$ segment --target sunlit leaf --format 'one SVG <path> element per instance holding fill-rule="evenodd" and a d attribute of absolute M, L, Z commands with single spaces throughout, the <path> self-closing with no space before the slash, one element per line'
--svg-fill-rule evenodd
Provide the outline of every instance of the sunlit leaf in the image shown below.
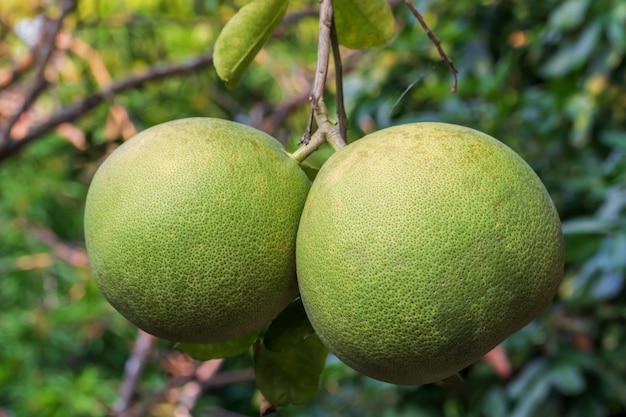
<path fill-rule="evenodd" d="M 218 76 L 225 81 L 227 86 L 231 88 L 235 85 L 251 62 L 270 37 L 285 15 L 289 0 L 254 0 L 243 7 L 231 18 L 222 30 L 216 41 L 214 51 L 214 63 Z"/>
<path fill-rule="evenodd" d="M 275 352 L 283 351 L 292 348 L 315 332 L 314 331 L 308 319 L 300 298 L 289 305 L 269 326 L 264 338 L 264 344 L 268 350 Z"/>
<path fill-rule="evenodd" d="M 224 358 L 237 356 L 245 352 L 252 344 L 257 337 L 257 333 L 252 333 L 252 334 L 230 341 L 220 343 L 204 344 L 176 343 L 175 347 L 180 350 L 186 353 L 194 359 L 203 361 L 220 358 Z"/>
<path fill-rule="evenodd" d="M 391 8 L 386 0 L 334 0 L 333 4 L 335 21 L 339 43 L 347 47 L 355 49 L 362 49 L 385 44 L 394 36 L 395 31 L 394 20 Z"/>
<path fill-rule="evenodd" d="M 312 399 L 317 391 L 320 376 L 325 364 L 328 351 L 317 335 L 313 334 L 302 343 L 298 344 L 293 348 L 282 352 L 272 352 L 263 345 L 259 345 L 255 352 L 255 361 L 254 366 L 257 386 L 266 399 L 275 406 L 281 406 L 289 404 L 303 404 Z"/>

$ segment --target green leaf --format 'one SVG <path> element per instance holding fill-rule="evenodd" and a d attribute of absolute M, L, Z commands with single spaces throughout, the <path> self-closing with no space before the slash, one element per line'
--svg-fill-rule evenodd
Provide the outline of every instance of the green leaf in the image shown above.
<path fill-rule="evenodd" d="M 216 41 L 213 55 L 215 68 L 219 77 L 226 82 L 227 87 L 232 88 L 238 81 L 251 62 L 270 37 L 285 15 L 289 0 L 254 0 L 242 7 L 228 22 L 222 30 Z"/>
<path fill-rule="evenodd" d="M 310 181 L 314 181 L 319 171 L 319 168 L 314 166 L 309 163 L 305 161 L 301 162 L 300 161 L 300 166 L 307 176 Z"/>
<path fill-rule="evenodd" d="M 482 403 L 482 411 L 485 417 L 498 417 L 507 415 L 508 412 L 507 399 L 506 393 L 504 391 L 499 385 L 495 385 L 485 393 Z"/>
<path fill-rule="evenodd" d="M 548 379 L 555 388 L 564 395 L 569 396 L 574 396 L 579 394 L 585 390 L 586 386 L 586 382 L 579 368 L 571 364 L 562 364 L 552 369 L 548 376 Z"/>
<path fill-rule="evenodd" d="M 442 380 L 437 382 L 437 384 L 442 386 L 451 387 L 459 385 L 459 383 L 464 383 L 464 379 L 459 372 L 456 373 Z"/>
<path fill-rule="evenodd" d="M 537 385 L 539 380 L 546 379 L 544 378 L 548 361 L 543 358 L 538 358 L 528 363 L 517 377 L 517 378 L 510 383 L 507 388 L 509 395 L 514 399 L 519 399 L 524 398 L 525 393 L 529 392 L 532 388 Z"/>
<path fill-rule="evenodd" d="M 334 0 L 333 5 L 335 22 L 339 43 L 347 47 L 355 49 L 362 49 L 370 47 L 382 45 L 391 40 L 395 32 L 395 24 L 391 8 L 386 0 Z"/>
<path fill-rule="evenodd" d="M 194 359 L 204 361 L 220 358 L 224 358 L 237 356 L 245 352 L 252 344 L 256 339 L 258 334 L 256 332 L 234 340 L 220 343 L 206 344 L 176 343 L 174 347 L 186 353 Z"/>
<path fill-rule="evenodd" d="M 547 407 L 546 402 L 546 398 L 550 392 L 548 380 L 544 379 L 539 379 L 536 383 L 528 387 L 528 390 L 524 392 L 523 396 L 517 404 L 516 408 L 507 415 L 510 417 L 529 417 L 536 416 L 540 407 Z"/>
<path fill-rule="evenodd" d="M 264 338 L 264 344 L 268 350 L 275 352 L 280 352 L 294 347 L 308 338 L 314 331 L 305 312 L 301 299 L 298 299 L 287 306 L 275 320 L 273 320 L 269 326 Z"/>
<path fill-rule="evenodd" d="M 563 42 L 560 46 L 559 50 L 550 57 L 543 65 L 541 69 L 542 73 L 551 77 L 562 77 L 588 60 L 590 55 L 594 52 L 597 47 L 598 40 L 601 34 L 601 25 L 598 23 L 587 25 L 576 42 L 570 43 Z"/>
<path fill-rule="evenodd" d="M 548 26 L 564 30 L 574 28 L 582 23 L 585 17 L 590 1 L 591 0 L 570 0 L 562 3 L 556 8 L 552 12 L 548 21 Z"/>
<path fill-rule="evenodd" d="M 309 401 L 315 396 L 318 386 L 321 373 L 324 368 L 328 351 L 317 336 L 313 334 L 302 343 L 297 344 L 294 348 L 281 352 L 272 352 L 263 345 L 259 345 L 255 353 L 255 360 L 254 367 L 257 386 L 266 399 L 273 405 L 278 407 L 289 404 L 301 405 Z"/>

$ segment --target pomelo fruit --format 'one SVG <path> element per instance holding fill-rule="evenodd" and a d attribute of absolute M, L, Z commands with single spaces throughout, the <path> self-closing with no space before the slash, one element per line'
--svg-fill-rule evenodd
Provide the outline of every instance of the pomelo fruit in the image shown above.
<path fill-rule="evenodd" d="M 320 170 L 309 193 L 299 226 L 296 249 L 298 279 L 304 307 L 316 332 L 331 351 L 348 365 L 370 377 L 395 384 L 414 385 L 438 381 L 454 374 L 477 360 L 507 337 L 528 323 L 547 307 L 555 294 L 563 273 L 563 243 L 559 217 L 547 192 L 537 175 L 517 154 L 496 139 L 472 129 L 444 123 L 415 123 L 388 128 L 366 136 L 333 154 Z"/>
<path fill-rule="evenodd" d="M 168 122 L 149 128 L 130 139 L 113 152 L 97 170 L 89 189 L 85 209 L 85 238 L 90 262 L 97 285 L 110 303 L 131 322 L 145 331 L 161 338 L 188 343 L 212 343 L 236 339 L 257 330 L 273 318 L 298 295 L 295 274 L 295 239 L 300 215 L 310 184 L 297 162 L 290 158 L 278 141 L 263 132 L 237 123 L 211 118 L 190 118 Z"/>

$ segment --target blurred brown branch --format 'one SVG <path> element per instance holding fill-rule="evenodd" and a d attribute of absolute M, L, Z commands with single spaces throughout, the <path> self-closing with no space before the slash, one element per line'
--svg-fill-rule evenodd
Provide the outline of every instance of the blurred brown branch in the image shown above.
<path fill-rule="evenodd" d="M 136 75 L 114 83 L 105 88 L 71 104 L 51 116 L 45 121 L 29 129 L 25 136 L 20 139 L 9 138 L 8 141 L 0 143 L 0 162 L 17 153 L 30 143 L 38 139 L 52 129 L 63 123 L 74 121 L 107 100 L 123 92 L 140 86 L 148 82 L 156 81 L 177 75 L 189 73 L 213 65 L 212 52 L 189 59 L 183 63 L 153 68 L 140 75 Z"/>
<path fill-rule="evenodd" d="M 30 226 L 29 228 L 31 233 L 40 241 L 51 248 L 55 257 L 76 267 L 85 268 L 89 265 L 87 254 L 83 247 L 72 245 L 63 241 L 51 230 L 47 228 Z"/>
<path fill-rule="evenodd" d="M 67 16 L 77 8 L 77 0 L 63 0 L 61 3 L 61 15 L 56 19 L 44 18 L 44 22 L 40 31 L 38 43 L 33 50 L 35 57 L 35 75 L 24 95 L 21 105 L 13 115 L 9 118 L 0 131 L 0 146 L 4 147 L 11 142 L 11 131 L 22 115 L 28 110 L 38 97 L 46 88 L 48 84 L 45 75 L 46 68 L 55 50 L 57 36 L 63 27 L 63 23 Z M 15 77 L 13 80 L 9 80 L 9 84 L 15 81 Z M 13 74 L 19 77 L 20 72 Z"/>
<path fill-rule="evenodd" d="M 91 72 L 99 88 L 105 88 L 111 85 L 113 81 L 109 71 L 102 57 L 98 51 L 94 49 L 87 43 L 73 36 L 69 33 L 62 33 L 59 37 L 60 41 L 57 43 L 61 44 L 78 56 L 82 58 L 89 66 Z M 130 118 L 128 113 L 125 108 L 118 104 L 112 104 L 109 109 L 110 118 L 105 129 L 105 137 L 112 139 L 122 136 L 125 140 L 131 137 L 137 133 L 136 129 Z"/>
<path fill-rule="evenodd" d="M 172 414 L 179 416 L 191 416 L 191 412 L 201 394 L 209 390 L 229 385 L 254 381 L 254 373 L 252 369 L 248 369 L 218 372 L 223 360 L 219 359 L 202 362 L 193 360 L 186 355 L 176 351 L 171 351 L 161 359 L 163 369 L 172 375 L 166 386 L 162 389 L 153 393 L 145 402 L 132 404 L 130 402 L 136 389 L 136 383 L 139 373 L 127 373 L 123 385 L 127 383 L 127 391 L 122 393 L 127 398 L 123 398 L 119 401 L 129 400 L 122 409 L 120 401 L 112 415 L 116 417 L 141 417 L 147 415 L 160 404 L 167 403 L 176 411 Z M 211 410 L 211 415 L 237 417 L 241 415 L 214 406 Z M 141 355 L 147 355 L 145 349 Z"/>
<path fill-rule="evenodd" d="M 131 355 L 126 362 L 124 372 L 124 377 L 120 389 L 120 396 L 114 406 L 115 412 L 121 416 L 128 410 L 132 403 L 132 401 L 137 389 L 137 383 L 147 361 L 150 353 L 157 338 L 139 330 L 132 351 Z"/>

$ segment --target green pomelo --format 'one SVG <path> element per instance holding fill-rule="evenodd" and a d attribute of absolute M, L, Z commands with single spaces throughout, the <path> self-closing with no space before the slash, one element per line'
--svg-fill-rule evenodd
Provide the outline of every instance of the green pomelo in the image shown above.
<path fill-rule="evenodd" d="M 297 271 L 302 300 L 313 327 L 329 349 L 348 365 L 368 376 L 387 382 L 410 385 L 434 382 L 452 375 L 474 362 L 507 337 L 528 323 L 547 307 L 555 294 L 563 273 L 563 243 L 559 217 L 545 188 L 531 168 L 513 151 L 492 137 L 471 129 L 444 123 L 415 123 L 388 128 L 369 135 L 334 154 L 320 170 L 309 193 L 300 223 L 297 240 Z"/>
<path fill-rule="evenodd" d="M 257 330 L 273 318 L 298 295 L 295 275 L 295 239 L 300 215 L 310 184 L 305 174 L 274 138 L 253 128 L 227 121 L 209 118 L 188 118 L 157 125 L 134 136 L 111 154 L 96 172 L 88 193 L 85 211 L 85 231 L 87 248 L 94 276 L 99 288 L 111 304 L 132 323 L 145 331 L 161 338 L 188 343 L 214 343 L 238 338 Z"/>

